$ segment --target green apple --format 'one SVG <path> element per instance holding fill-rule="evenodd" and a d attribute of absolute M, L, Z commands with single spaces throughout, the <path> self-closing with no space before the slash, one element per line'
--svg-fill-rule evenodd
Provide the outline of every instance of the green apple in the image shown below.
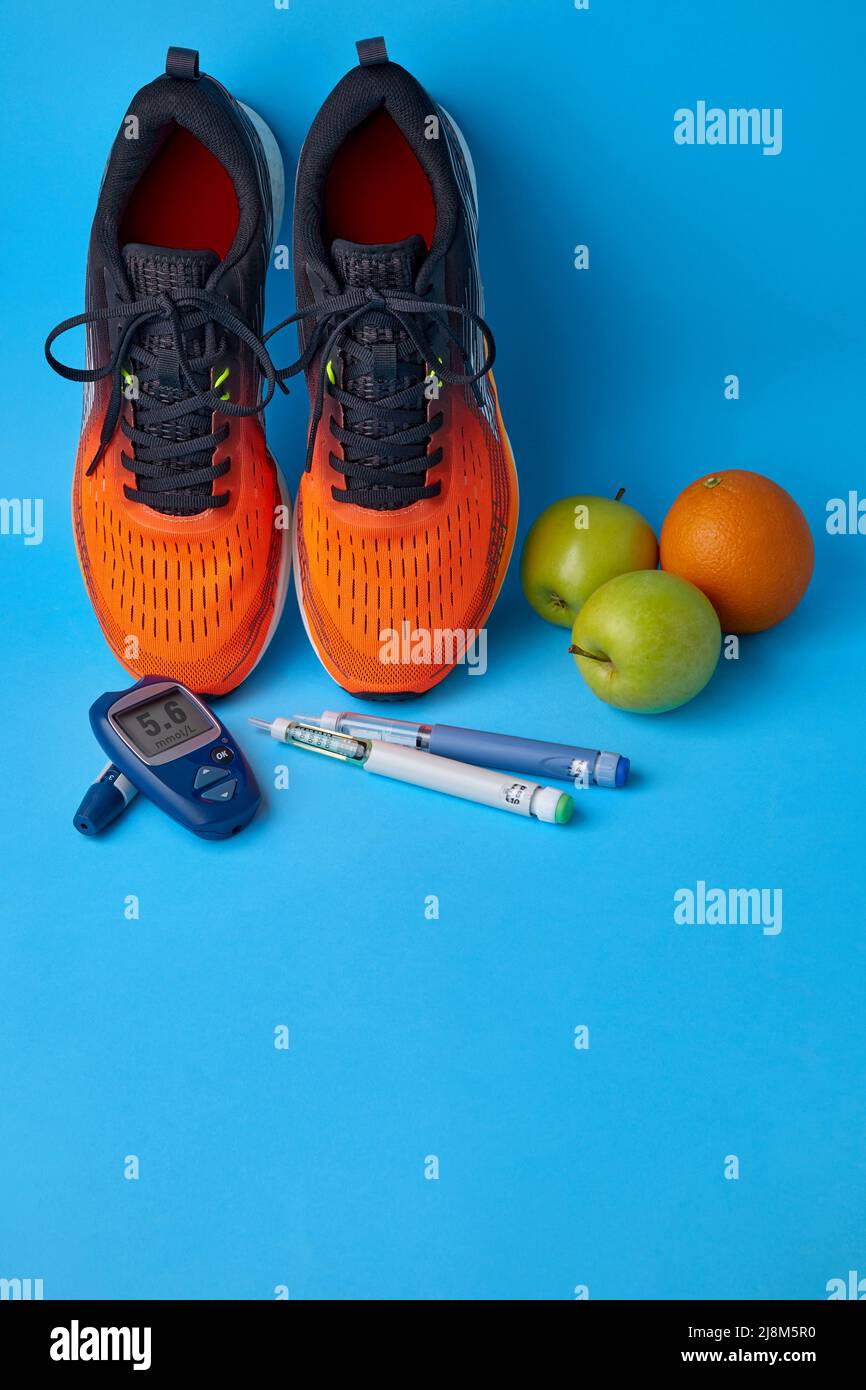
<path fill-rule="evenodd" d="M 574 622 L 571 649 L 577 666 L 592 691 L 604 701 L 619 708 L 644 713 L 659 713 L 678 707 L 696 696 L 709 680 L 720 657 L 721 633 L 718 617 L 708 598 L 691 583 L 663 570 L 643 570 L 614 577 L 594 592 L 584 605 Z"/>
<path fill-rule="evenodd" d="M 616 499 L 590 496 L 575 496 L 561 499 L 545 509 L 532 525 L 525 541 L 521 561 L 521 583 L 528 602 L 547 621 L 570 628 L 582 606 L 592 593 L 609 579 L 624 572 L 656 568 L 658 561 L 658 541 L 649 524 L 634 508 L 618 500 L 621 492 Z"/>

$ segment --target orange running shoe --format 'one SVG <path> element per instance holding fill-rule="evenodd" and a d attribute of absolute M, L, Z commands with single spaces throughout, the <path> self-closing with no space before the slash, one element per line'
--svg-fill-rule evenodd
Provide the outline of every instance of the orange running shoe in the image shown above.
<path fill-rule="evenodd" d="M 195 51 L 170 48 L 165 74 L 136 93 L 114 142 L 103 179 L 89 248 L 85 313 L 58 325 L 45 343 L 49 363 L 66 378 L 85 382 L 84 418 L 73 483 L 73 521 L 79 561 L 91 601 L 112 651 L 133 676 L 162 675 L 201 693 L 219 695 L 236 687 L 256 665 L 275 631 L 284 602 L 290 566 L 290 501 L 265 441 L 261 411 L 275 392 L 275 373 L 261 338 L 265 272 L 284 201 L 283 169 L 276 142 L 262 120 L 199 70 Z M 50 347 L 58 335 L 81 323 L 87 326 L 86 368 L 76 370 L 56 361 Z"/>
<path fill-rule="evenodd" d="M 476 249 L 476 190 L 472 161 L 456 124 L 405 69 L 388 61 L 383 39 L 359 42 L 360 65 L 348 72 L 322 106 L 303 145 L 297 178 L 294 229 L 297 314 L 302 355 L 280 378 L 305 370 L 312 404 L 307 463 L 299 488 L 294 526 L 295 584 L 308 636 L 326 669 L 345 691 L 370 698 L 399 698 L 428 691 L 463 658 L 487 620 L 505 575 L 514 542 L 518 504 L 516 472 L 492 377 L 493 338 L 482 317 L 482 291 Z"/>

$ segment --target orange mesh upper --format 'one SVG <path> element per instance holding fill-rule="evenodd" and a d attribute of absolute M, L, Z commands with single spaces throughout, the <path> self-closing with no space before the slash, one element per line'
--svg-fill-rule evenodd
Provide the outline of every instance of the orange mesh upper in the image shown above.
<path fill-rule="evenodd" d="M 165 516 L 124 497 L 123 484 L 134 486 L 134 476 L 120 464 L 120 452 L 131 448 L 120 428 L 91 476 L 85 472 L 97 448 L 106 392 L 99 390 L 82 433 L 73 482 L 73 516 L 77 550 L 88 592 L 109 645 L 128 671 L 137 678 L 150 674 L 165 675 L 202 694 L 220 695 L 236 687 L 251 670 L 267 642 L 278 603 L 281 557 L 288 563 L 287 536 L 276 469 L 266 447 L 263 430 L 255 417 L 231 419 L 215 413 L 213 430 L 229 424 L 229 435 L 214 459 L 231 456 L 230 470 L 214 485 L 217 491 L 229 491 L 228 504 L 190 517 Z"/>
<path fill-rule="evenodd" d="M 483 628 L 500 588 L 513 547 L 517 518 L 517 479 L 506 433 L 496 404 L 498 437 L 478 408 L 468 405 L 461 388 L 445 387 L 434 407 L 444 415 L 443 426 L 433 437 L 433 447 L 443 446 L 444 460 L 429 473 L 429 481 L 442 480 L 441 494 L 395 511 L 377 511 L 334 500 L 330 490 L 343 479 L 327 462 L 334 445 L 325 415 L 319 429 L 312 469 L 302 477 L 297 502 L 297 573 L 305 619 L 316 650 L 332 677 L 350 693 L 390 696 L 424 692 L 452 670 L 454 648 L 447 634 Z M 430 660 L 393 664 L 382 634 L 407 632 L 431 633 Z M 423 642 L 416 645 L 416 655 L 426 655 Z M 395 644 L 402 656 L 408 643 Z"/>

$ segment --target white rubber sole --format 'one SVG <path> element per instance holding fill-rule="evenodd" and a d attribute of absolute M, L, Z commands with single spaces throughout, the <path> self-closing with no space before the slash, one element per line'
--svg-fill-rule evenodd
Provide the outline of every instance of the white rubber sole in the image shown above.
<path fill-rule="evenodd" d="M 273 225 L 271 249 L 272 253 L 282 226 L 285 209 L 286 183 L 283 159 L 276 139 L 271 129 L 260 115 L 252 108 L 245 103 L 239 102 L 256 131 L 263 148 L 270 180 L 273 215 Z"/>
<path fill-rule="evenodd" d="M 294 541 L 295 515 L 291 500 L 291 496 L 281 470 L 268 450 L 276 474 L 282 503 L 288 509 L 290 520 L 282 546 L 278 575 L 277 594 L 275 607 L 262 648 L 248 675 L 254 671 L 265 654 L 277 630 L 282 617 L 288 592 L 294 549 Z"/>
<path fill-rule="evenodd" d="M 468 168 L 475 207 L 477 215 L 479 209 L 477 183 L 474 164 L 467 142 L 457 122 L 446 108 L 440 105 L 440 109 L 446 117 L 453 129 L 456 136 Z"/>
<path fill-rule="evenodd" d="M 476 173 L 473 159 L 467 142 L 457 122 L 446 108 L 439 106 L 451 125 L 466 162 L 476 210 L 476 217 L 480 220 L 480 216 Z M 516 479 L 517 473 L 516 460 L 507 429 L 503 423 L 503 430 L 508 448 L 514 465 Z M 481 313 L 484 314 L 484 290 L 481 282 Z M 518 501 L 519 506 L 519 481 L 517 481 Z"/>
<path fill-rule="evenodd" d="M 295 596 L 305 632 L 311 647 L 320 665 L 331 680 L 335 679 L 324 663 L 317 646 L 313 638 L 303 601 L 298 554 L 297 513 L 297 507 L 292 514 L 291 538 L 292 542 L 291 546 L 294 580 Z M 335 681 L 341 690 L 345 688 Z"/>

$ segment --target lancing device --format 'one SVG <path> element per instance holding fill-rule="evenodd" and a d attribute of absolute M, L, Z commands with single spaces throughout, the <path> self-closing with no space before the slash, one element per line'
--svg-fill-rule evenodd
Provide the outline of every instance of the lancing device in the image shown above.
<path fill-rule="evenodd" d="M 486 767 L 511 769 L 529 776 L 571 780 L 579 778 L 603 787 L 620 788 L 627 783 L 630 766 L 629 759 L 616 753 L 441 724 L 426 725 L 360 713 L 325 711 L 319 716 L 295 715 L 294 719 L 298 722 L 367 739 L 379 740 Z"/>
<path fill-rule="evenodd" d="M 544 786 L 410 747 L 325 729 L 296 720 L 277 718 L 270 722 L 251 717 L 250 722 L 279 741 L 324 754 L 385 777 L 443 792 L 461 798 L 552 824 L 566 824 L 573 814 L 573 798 L 556 788 Z"/>
<path fill-rule="evenodd" d="M 129 804 L 137 794 L 137 789 L 113 762 L 108 762 L 85 795 L 74 817 L 74 825 L 83 834 L 96 835 L 106 828 Z"/>

